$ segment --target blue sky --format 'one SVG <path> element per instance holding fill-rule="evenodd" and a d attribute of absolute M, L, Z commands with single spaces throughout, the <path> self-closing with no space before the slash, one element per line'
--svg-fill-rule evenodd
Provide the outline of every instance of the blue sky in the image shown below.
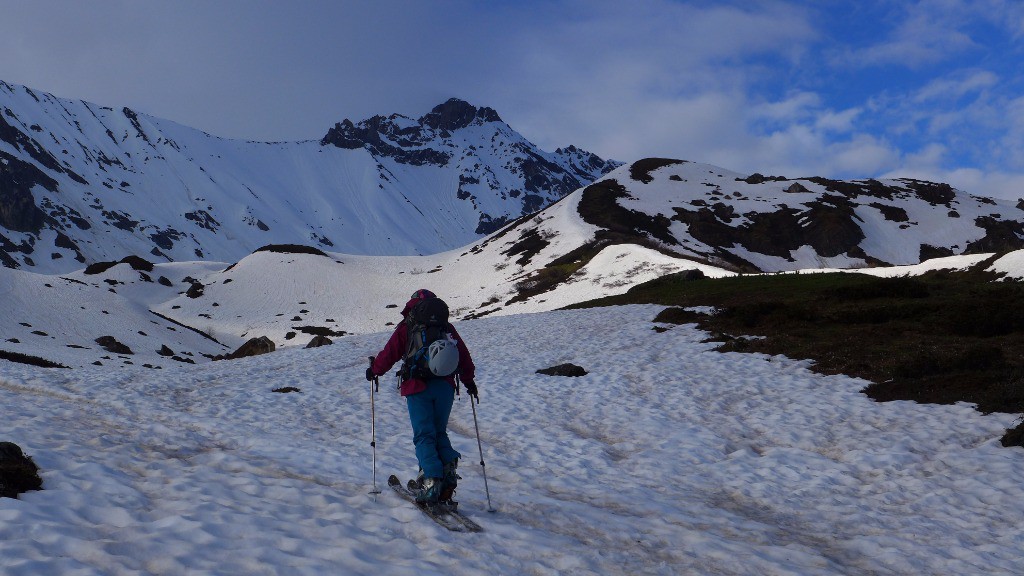
<path fill-rule="evenodd" d="M 913 0 L 581 1 L 470 2 L 453 0 L 346 2 L 71 0 L 0 1 L 0 79 L 99 104 L 130 107 L 227 137 L 260 140 L 319 139 L 334 122 L 396 112 L 417 117 L 451 96 L 495 108 L 509 124 L 548 151 L 571 143 L 622 161 L 658 156 L 704 161 L 742 172 L 843 178 L 912 177 L 949 182 L 972 193 L 1016 199 L 1024 196 L 1024 4 L 1019 0 Z"/>

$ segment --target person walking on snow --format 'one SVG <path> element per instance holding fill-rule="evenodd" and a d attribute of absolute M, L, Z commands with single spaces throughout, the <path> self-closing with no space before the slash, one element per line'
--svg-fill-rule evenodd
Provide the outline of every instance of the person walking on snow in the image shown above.
<path fill-rule="evenodd" d="M 456 389 L 455 374 L 459 376 L 472 400 L 479 397 L 474 380 L 475 367 L 468 349 L 459 334 L 447 320 L 447 306 L 429 290 L 421 289 L 415 292 L 402 310 L 403 321 L 399 323 L 385 346 L 376 356 L 366 372 L 366 378 L 370 381 L 385 374 L 400 360 L 404 361 L 401 371 L 401 395 L 406 398 L 412 428 L 415 451 L 419 466 L 421 490 L 416 501 L 431 503 L 450 500 L 457 485 L 457 465 L 461 454 L 453 448 L 447 433 L 447 427 Z M 454 344 L 458 352 L 458 363 L 452 374 L 441 377 L 417 367 L 417 351 L 414 347 L 423 345 L 423 337 L 417 334 L 424 326 L 420 317 L 424 309 L 444 309 L 439 329 L 446 343 Z"/>

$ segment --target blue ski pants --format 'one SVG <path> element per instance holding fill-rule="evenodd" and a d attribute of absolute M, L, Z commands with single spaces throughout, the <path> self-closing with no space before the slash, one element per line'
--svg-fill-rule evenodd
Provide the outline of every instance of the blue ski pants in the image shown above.
<path fill-rule="evenodd" d="M 426 390 L 406 397 L 414 438 L 415 451 L 419 466 L 426 478 L 442 478 L 443 465 L 451 462 L 462 456 L 452 446 L 447 433 L 447 426 L 455 395 L 453 387 L 444 379 L 432 379 L 427 382 Z"/>

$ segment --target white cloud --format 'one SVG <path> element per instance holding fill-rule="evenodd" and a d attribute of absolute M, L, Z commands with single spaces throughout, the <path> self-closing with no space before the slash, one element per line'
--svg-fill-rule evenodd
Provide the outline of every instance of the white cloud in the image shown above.
<path fill-rule="evenodd" d="M 1006 126 L 1006 130 L 1003 137 L 999 140 L 998 145 L 1001 152 L 1004 165 L 1017 170 L 1024 171 L 1024 97 L 1019 97 L 1009 102 L 1005 108 L 1005 113 L 1003 117 Z"/>
<path fill-rule="evenodd" d="M 904 13 L 901 19 L 884 40 L 850 52 L 845 60 L 848 65 L 869 66 L 897 64 L 912 68 L 941 61 L 952 54 L 975 46 L 974 40 L 959 29 L 960 21 L 950 17 L 950 12 L 956 12 L 959 2 L 950 2 L 943 0 L 924 0 L 914 3 L 907 2 L 900 5 Z"/>
<path fill-rule="evenodd" d="M 746 8 L 724 5 L 698 6 L 662 1 L 632 3 L 612 2 L 575 2 L 561 6 L 574 14 L 569 20 L 553 17 L 550 6 L 534 16 L 535 25 L 522 28 L 510 39 L 512 47 L 498 65 L 508 73 L 502 82 L 491 81 L 483 92 L 513 126 L 548 149 L 568 144 L 565 135 L 601 154 L 627 160 L 653 155 L 704 158 L 707 150 L 728 146 L 727 138 L 746 139 L 743 120 L 749 107 L 759 105 L 743 95 L 772 71 L 742 64 L 749 57 L 796 58 L 817 33 L 804 12 L 781 3 L 760 3 Z"/>
<path fill-rule="evenodd" d="M 969 94 L 980 92 L 998 85 L 999 77 L 994 73 L 987 70 L 964 70 L 950 76 L 935 79 L 916 92 L 913 96 L 914 101 L 920 103 L 937 100 L 953 101 Z"/>
<path fill-rule="evenodd" d="M 828 132 L 835 132 L 840 133 L 853 131 L 855 122 L 863 111 L 861 108 L 851 108 L 838 112 L 826 111 L 819 115 L 815 120 L 815 127 L 820 130 Z"/>
<path fill-rule="evenodd" d="M 948 148 L 944 145 L 940 143 L 930 143 L 921 150 L 905 156 L 901 170 L 934 172 L 937 168 L 945 163 L 948 152 Z"/>
<path fill-rule="evenodd" d="M 913 69 L 946 61 L 956 55 L 979 49 L 991 32 L 978 28 L 980 23 L 1019 38 L 1024 34 L 1024 4 L 1016 0 L 917 0 L 908 2 L 891 2 L 887 20 L 878 21 L 878 28 L 888 31 L 882 38 L 865 46 L 848 46 L 840 60 L 844 65 L 864 67 L 871 66 L 898 65 Z"/>
<path fill-rule="evenodd" d="M 336 120 L 397 112 L 417 117 L 452 95 L 492 107 L 517 130 L 546 149 L 573 144 L 625 161 L 647 156 L 669 156 L 714 163 L 740 171 L 861 178 L 908 171 L 935 179 L 955 174 L 965 182 L 980 182 L 1006 193 L 1016 171 L 1024 172 L 1024 100 L 1019 99 L 1018 45 L 991 44 L 982 32 L 1024 35 L 1024 3 L 1017 0 L 878 0 L 858 4 L 848 15 L 886 13 L 885 19 L 850 21 L 848 35 L 830 33 L 830 4 L 803 0 L 712 1 L 526 0 L 516 3 L 481 3 L 459 0 L 242 4 L 185 0 L 170 4 L 96 0 L 87 4 L 36 0 L 4 13 L 0 29 L 0 79 L 114 106 L 126 105 L 224 136 L 263 139 L 319 138 Z M 899 63 L 911 68 L 888 83 L 873 77 L 872 65 Z M 964 166 L 1004 176 L 987 180 L 956 171 Z M 839 59 L 819 56 L 845 52 Z"/>
<path fill-rule="evenodd" d="M 822 100 L 819 94 L 811 92 L 797 92 L 782 100 L 757 104 L 752 106 L 750 113 L 751 117 L 778 123 L 788 123 L 799 120 L 804 120 L 813 114 L 815 110 L 821 108 Z"/>
<path fill-rule="evenodd" d="M 1004 171 L 985 171 L 975 168 L 944 169 L 940 168 L 931 169 L 902 167 L 882 176 L 888 178 L 905 177 L 947 183 L 959 189 L 972 194 L 1004 199 L 1013 201 L 1024 199 L 1024 174 Z"/>

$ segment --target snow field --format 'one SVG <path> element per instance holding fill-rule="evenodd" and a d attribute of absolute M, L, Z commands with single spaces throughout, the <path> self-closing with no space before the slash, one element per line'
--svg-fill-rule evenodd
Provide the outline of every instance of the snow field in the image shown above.
<path fill-rule="evenodd" d="M 900 266 L 869 268 L 831 268 L 807 269 L 795 271 L 802 274 L 842 272 L 851 272 L 886 278 L 920 276 L 930 271 L 939 270 L 965 271 L 991 257 L 992 253 L 954 256 L 930 259 L 918 264 Z M 1024 254 L 1024 251 L 1012 252 L 998 262 L 1009 262 L 1014 255 Z M 1005 271 L 1011 273 L 1024 269 L 1022 266 L 1009 265 Z"/>
<path fill-rule="evenodd" d="M 987 270 L 1002 274 L 1005 274 L 1007 279 L 1015 279 L 1017 280 L 1024 279 L 1024 250 L 1020 250 L 1009 253 L 998 260 Z"/>
<path fill-rule="evenodd" d="M 0 364 L 0 402 L 9 416 L 5 439 L 19 443 L 41 466 L 46 490 L 0 501 L 0 573 L 13 576 L 47 574 L 905 574 L 1019 574 L 1022 565 L 1024 488 L 1019 482 L 1024 466 L 1020 450 L 998 448 L 998 438 L 1015 416 L 979 414 L 968 405 L 929 406 L 903 402 L 876 404 L 858 392 L 866 382 L 846 377 L 813 374 L 806 363 L 781 357 L 714 353 L 702 333 L 685 324 L 659 334 L 651 329 L 658 306 L 633 306 L 488 318 L 457 324 L 478 363 L 479 419 L 492 499 L 499 513 L 488 515 L 468 397 L 457 400 L 451 423 L 452 442 L 462 452 L 460 506 L 486 529 L 480 535 L 447 533 L 384 487 L 388 472 L 411 478 L 416 468 L 405 407 L 386 376 L 377 397 L 377 501 L 366 495 L 371 487 L 369 388 L 361 374 L 388 334 L 341 337 L 334 346 L 311 350 L 291 349 L 255 358 L 153 371 L 133 369 L 56 371 Z M 578 363 L 591 373 L 581 378 L 546 377 L 533 371 L 562 362 Z M 298 386 L 302 393 L 273 394 L 281 386 Z"/>

